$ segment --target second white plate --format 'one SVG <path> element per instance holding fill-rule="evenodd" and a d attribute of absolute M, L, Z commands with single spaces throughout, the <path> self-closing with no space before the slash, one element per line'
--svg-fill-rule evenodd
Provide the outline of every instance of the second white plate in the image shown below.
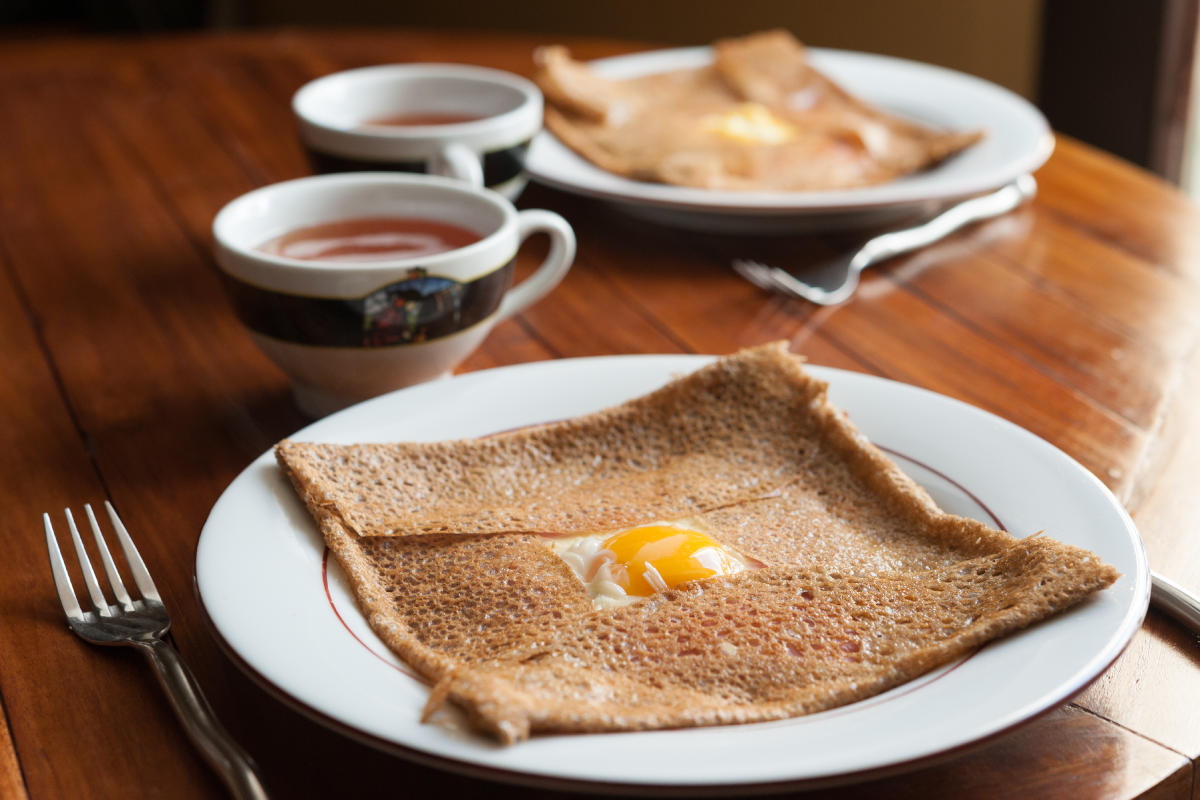
<path fill-rule="evenodd" d="M 536 136 L 526 164 L 533 179 L 566 191 L 612 201 L 625 210 L 657 222 L 703 230 L 769 232 L 843 228 L 877 224 L 931 210 L 946 202 L 994 189 L 1041 166 L 1053 151 L 1054 139 L 1044 115 L 1025 99 L 988 81 L 948 69 L 907 60 L 859 52 L 810 48 L 813 63 L 841 86 L 868 103 L 895 114 L 936 128 L 985 131 L 985 139 L 935 168 L 877 186 L 825 192 L 729 192 L 634 181 L 600 169 L 573 152 L 547 131 Z M 648 52 L 590 62 L 598 74 L 619 79 L 701 66 L 712 61 L 711 48 L 699 47 Z"/>

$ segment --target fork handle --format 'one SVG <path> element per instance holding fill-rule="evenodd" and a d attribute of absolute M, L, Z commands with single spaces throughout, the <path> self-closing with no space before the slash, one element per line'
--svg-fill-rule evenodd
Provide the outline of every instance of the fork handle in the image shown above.
<path fill-rule="evenodd" d="M 239 800 L 265 800 L 269 797 L 264 788 L 256 766 L 250 757 L 232 738 L 217 719 L 192 672 L 186 665 L 176 649 L 166 641 L 153 640 L 139 643 L 140 647 L 153 667 L 189 737 L 213 768 L 218 772 L 233 796 Z"/>
<path fill-rule="evenodd" d="M 1183 588 L 1158 573 L 1152 573 L 1151 601 L 1162 611 L 1187 625 L 1192 631 L 1200 633 L 1200 599 Z"/>
<path fill-rule="evenodd" d="M 876 263 L 928 245 L 971 223 L 999 216 L 1012 210 L 1036 195 L 1037 186 L 1034 178 L 1027 174 L 1020 177 L 996 191 L 955 204 L 927 222 L 911 228 L 881 234 L 865 244 L 854 259 L 854 266 L 861 269 Z"/>

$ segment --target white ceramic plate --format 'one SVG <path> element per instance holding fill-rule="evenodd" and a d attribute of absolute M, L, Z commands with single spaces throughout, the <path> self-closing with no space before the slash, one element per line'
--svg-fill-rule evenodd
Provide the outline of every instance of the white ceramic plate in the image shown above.
<path fill-rule="evenodd" d="M 1063 541 L 1091 549 L 1124 574 L 1112 588 L 1065 614 L 987 647 L 955 664 L 875 698 L 812 716 L 752 725 L 622 734 L 546 736 L 505 748 L 468 732 L 450 719 L 425 725 L 418 721 L 428 693 L 370 632 L 334 562 L 323 580 L 324 548 L 313 524 L 268 452 L 251 464 L 217 501 L 202 532 L 197 551 L 196 580 L 203 606 L 232 658 L 267 687 L 321 721 L 377 746 L 453 770 L 508 781 L 648 791 L 686 788 L 739 792 L 858 778 L 909 766 L 989 737 L 1064 702 L 1092 681 L 1116 658 L 1144 618 L 1150 592 L 1143 546 L 1129 517 L 1099 481 L 1059 450 L 1010 423 L 965 404 L 913 387 L 855 373 L 812 367 L 812 372 L 831 383 L 831 397 L 878 444 L 886 449 L 948 510 L 999 524 L 1021 537 L 1043 529 Z M 335 414 L 295 434 L 295 439 L 341 443 L 469 437 L 594 411 L 644 393 L 707 362 L 704 356 L 628 356 L 543 362 L 479 372 L 386 395 Z"/>
<path fill-rule="evenodd" d="M 985 139 L 931 170 L 880 185 L 849 190 L 814 192 L 732 192 L 673 186 L 629 180 L 596 167 L 570 150 L 547 131 L 536 136 L 526 164 L 533 179 L 560 189 L 615 202 L 627 211 L 664 223 L 710 230 L 793 230 L 874 224 L 934 208 L 940 203 L 994 189 L 1041 166 L 1053 151 L 1054 139 L 1045 117 L 1027 100 L 993 83 L 948 69 L 906 60 L 857 52 L 811 48 L 812 62 L 842 87 L 874 106 L 929 126 L 953 130 L 985 130 Z M 648 52 L 590 62 L 599 74 L 618 79 L 710 64 L 711 48 L 701 47 Z"/>

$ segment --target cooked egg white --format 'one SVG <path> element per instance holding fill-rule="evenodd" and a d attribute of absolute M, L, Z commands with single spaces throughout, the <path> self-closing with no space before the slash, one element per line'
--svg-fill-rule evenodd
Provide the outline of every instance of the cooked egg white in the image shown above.
<path fill-rule="evenodd" d="M 742 143 L 751 144 L 780 144 L 788 141 L 794 137 L 796 132 L 792 126 L 775 116 L 766 106 L 756 103 L 743 103 L 728 111 L 707 115 L 701 119 L 701 127 L 704 132 L 718 134 Z"/>
<path fill-rule="evenodd" d="M 595 607 L 599 609 L 625 605 L 689 581 L 734 574 L 747 568 L 747 562 L 740 554 L 724 546 L 703 531 L 703 524 L 696 519 L 672 522 L 658 522 L 624 530 L 593 533 L 561 538 L 553 542 L 554 549 L 586 586 Z"/>

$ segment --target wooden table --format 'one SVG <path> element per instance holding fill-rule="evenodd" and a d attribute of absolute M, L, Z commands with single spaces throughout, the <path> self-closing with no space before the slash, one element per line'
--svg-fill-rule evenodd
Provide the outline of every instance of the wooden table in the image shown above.
<path fill-rule="evenodd" d="M 49 578 L 40 512 L 112 497 L 134 532 L 173 613 L 175 638 L 225 723 L 258 761 L 278 797 L 392 793 L 530 797 L 559 796 L 436 772 L 369 749 L 306 720 L 243 676 L 218 649 L 201 616 L 192 581 L 194 546 L 211 504 L 246 463 L 307 421 L 292 407 L 284 376 L 256 350 L 229 310 L 212 260 L 209 227 L 216 209 L 247 189 L 307 172 L 288 108 L 291 92 L 313 76 L 357 65 L 408 60 L 468 61 L 528 73 L 536 38 L 516 35 L 285 32 L 212 37 L 12 40 L 0 45 L 0 403 L 5 545 L 0 565 L 0 797 L 218 797 L 222 788 L 190 747 L 138 654 L 87 646 L 67 631 Z M 497 328 L 464 370 L 561 357 L 644 352 L 721 353 L 783 337 L 812 361 L 917 384 L 988 409 L 1059 445 L 1100 477 L 1135 514 L 1154 568 L 1200 591 L 1200 505 L 1194 500 L 1200 450 L 1200 211 L 1168 185 L 1079 143 L 1060 140 L 1033 206 L 870 273 L 855 301 L 824 311 L 758 291 L 728 270 L 728 254 L 760 246 L 812 258 L 850 246 L 847 236 L 768 243 L 712 239 L 635 222 L 599 204 L 534 186 L 521 205 L 557 209 L 575 224 L 581 247 L 575 269 L 547 300 Z M 1195 637 L 1153 611 L 1123 657 L 1075 701 L 974 750 L 897 778 L 829 791 L 831 797 L 1198 797 L 1195 763 L 1200 754 L 1200 652 Z M 633 50 L 629 44 L 576 39 L 577 54 L 592 57 Z"/>

